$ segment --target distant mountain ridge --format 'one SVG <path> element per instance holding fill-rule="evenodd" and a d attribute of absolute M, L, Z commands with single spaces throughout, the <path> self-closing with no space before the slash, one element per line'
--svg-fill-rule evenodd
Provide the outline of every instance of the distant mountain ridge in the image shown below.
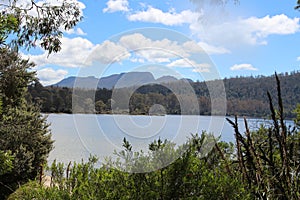
<path fill-rule="evenodd" d="M 88 89 L 104 88 L 108 89 L 117 88 L 122 88 L 126 87 L 137 86 L 153 83 L 168 83 L 176 81 L 178 81 L 178 79 L 172 76 L 163 76 L 157 79 L 155 79 L 152 73 L 148 72 L 127 72 L 129 73 L 114 74 L 106 77 L 102 77 L 99 79 L 93 76 L 83 77 L 78 77 L 72 76 L 64 79 L 55 84 L 51 86 L 64 87 L 72 88 L 74 87 Z"/>
<path fill-rule="evenodd" d="M 268 98 L 267 91 L 270 93 L 274 103 L 276 104 L 278 100 L 277 97 L 276 80 L 274 75 L 268 76 L 233 77 L 223 79 L 227 101 L 227 115 L 233 115 L 268 118 L 270 104 Z M 176 94 L 169 89 L 169 85 L 176 88 L 177 84 L 183 84 L 179 81 L 168 84 L 146 84 L 138 87 L 132 95 L 131 110 L 133 114 L 143 114 L 148 113 L 148 108 L 157 103 L 164 105 L 168 114 L 181 114 L 180 105 L 177 100 Z M 72 88 L 52 87 L 44 87 L 38 82 L 33 85 L 29 86 L 30 97 L 34 102 L 41 103 L 41 110 L 46 113 L 59 112 L 73 113 L 72 104 L 73 92 Z M 287 119 L 291 119 L 295 117 L 294 109 L 300 102 L 300 70 L 278 74 L 280 80 L 282 100 L 284 107 L 284 114 Z M 82 98 L 77 98 L 84 106 L 80 112 L 84 112 L 85 107 L 94 99 L 96 102 L 101 100 L 100 104 L 97 104 L 98 113 L 111 113 L 111 103 L 113 90 L 103 89 L 100 88 L 95 91 L 85 90 L 79 90 L 82 94 Z M 211 115 L 211 101 L 210 92 L 207 86 L 207 82 L 189 82 L 196 95 L 198 100 L 201 115 Z M 68 77 L 63 82 L 64 84 L 72 82 L 75 77 Z M 81 79 L 84 81 L 95 81 L 96 77 L 87 77 Z M 120 75 L 112 75 L 112 77 L 107 77 L 108 80 L 113 77 L 118 81 Z M 155 81 L 171 80 L 169 78 L 164 77 Z M 124 88 L 125 92 L 129 88 Z M 192 80 L 185 79 L 187 82 Z"/>

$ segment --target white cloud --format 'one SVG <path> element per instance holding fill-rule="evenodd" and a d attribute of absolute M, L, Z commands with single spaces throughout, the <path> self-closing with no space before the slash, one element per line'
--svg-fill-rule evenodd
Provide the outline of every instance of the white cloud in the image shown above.
<path fill-rule="evenodd" d="M 182 47 L 186 52 L 195 53 L 201 53 L 205 52 L 203 48 L 198 44 L 194 41 L 189 41 L 185 42 L 182 46 Z"/>
<path fill-rule="evenodd" d="M 46 86 L 46 85 L 50 85 L 56 83 L 64 78 L 68 73 L 67 71 L 61 69 L 57 70 L 55 70 L 51 68 L 45 68 L 37 71 L 37 76 L 42 84 Z"/>
<path fill-rule="evenodd" d="M 116 62 L 121 62 L 126 59 L 132 62 L 145 63 L 145 62 L 158 63 L 172 63 L 172 61 L 180 59 L 188 59 L 193 56 L 197 56 L 197 52 L 203 54 L 203 49 L 195 41 L 188 41 L 181 43 L 167 39 L 154 40 L 138 33 L 128 35 L 124 35 L 116 42 L 109 41 L 107 40 L 100 44 L 95 45 L 88 40 L 82 37 L 70 38 L 64 37 L 61 39 L 62 45 L 62 49 L 58 53 L 49 55 L 44 50 L 44 53 L 39 55 L 23 55 L 23 57 L 28 58 L 39 67 L 52 64 L 52 65 L 75 68 L 89 66 L 95 61 L 104 64 L 108 64 Z M 200 70 L 206 67 L 191 61 L 189 62 Z M 182 66 L 182 64 L 178 66 Z"/>
<path fill-rule="evenodd" d="M 268 37 L 271 35 L 282 35 L 293 34 L 299 31 L 300 28 L 299 23 L 300 18 L 290 18 L 284 14 L 270 16 L 268 15 L 264 17 L 255 17 L 235 19 L 230 19 L 229 15 L 226 11 L 226 9 L 221 9 L 224 2 L 218 0 L 219 4 L 212 5 L 211 3 L 216 1 L 210 1 L 191 1 L 199 6 L 197 11 L 185 10 L 177 12 L 173 9 L 166 11 L 150 6 L 142 8 L 145 10 L 128 13 L 127 17 L 129 21 L 137 21 L 153 23 L 158 23 L 170 26 L 188 24 L 192 34 L 197 35 L 200 41 L 198 44 L 209 54 L 219 54 L 230 53 L 230 49 L 236 47 L 240 47 L 244 45 L 266 45 L 268 41 Z"/>
<path fill-rule="evenodd" d="M 198 45 L 203 48 L 206 53 L 210 55 L 213 54 L 225 54 L 230 53 L 230 50 L 227 49 L 223 47 L 219 46 L 215 46 L 208 44 L 204 42 L 199 42 Z"/>
<path fill-rule="evenodd" d="M 145 59 L 150 62 L 169 62 L 171 58 L 175 58 L 180 56 L 183 57 L 187 57 L 189 56 L 188 52 L 186 52 L 184 48 L 175 41 L 167 40 L 169 39 L 156 40 L 152 40 L 139 33 L 134 33 L 134 34 L 122 36 L 119 41 L 122 46 L 126 47 L 129 51 L 133 51 L 139 56 L 144 59 Z"/>
<path fill-rule="evenodd" d="M 64 31 L 68 34 L 73 34 L 83 36 L 83 35 L 87 35 L 87 33 L 86 33 L 80 28 L 76 28 L 74 29 L 70 29 L 66 31 Z"/>
<path fill-rule="evenodd" d="M 62 48 L 58 53 L 49 55 L 49 58 L 47 52 L 42 53 L 44 54 L 38 55 L 25 55 L 23 56 L 28 58 L 32 61 L 38 66 L 43 66 L 49 64 L 54 64 L 59 66 L 70 67 L 79 67 L 84 66 L 86 65 L 85 61 L 88 56 L 95 46 L 88 40 L 80 37 L 72 38 L 72 39 L 64 37 L 61 39 L 62 45 L 61 44 Z"/>
<path fill-rule="evenodd" d="M 249 70 L 254 71 L 258 70 L 258 69 L 254 67 L 250 64 L 237 64 L 233 65 L 231 68 L 230 66 L 230 70 L 234 71 L 239 70 Z"/>
<path fill-rule="evenodd" d="M 122 36 L 119 41 L 119 44 L 125 47 L 130 51 L 132 51 L 140 58 L 144 61 L 146 60 L 150 62 L 159 62 L 157 63 L 171 62 L 171 59 L 185 58 L 189 58 L 193 54 L 198 54 L 198 53 L 202 54 L 205 52 L 211 54 L 216 54 L 229 53 L 229 50 L 225 49 L 226 48 L 210 46 L 204 43 L 197 43 L 194 41 L 187 41 L 181 44 L 176 41 L 172 41 L 168 39 L 157 40 L 153 40 L 139 33 L 135 33 L 128 35 Z M 135 59 L 136 62 L 140 59 Z"/>
<path fill-rule="evenodd" d="M 105 13 L 107 12 L 111 13 L 119 11 L 127 11 L 129 10 L 128 6 L 129 6 L 128 0 L 110 0 L 106 3 L 107 7 L 103 9 L 104 14 Z"/>
<path fill-rule="evenodd" d="M 185 10 L 178 13 L 170 11 L 168 12 L 163 12 L 162 10 L 149 6 L 147 10 L 143 11 L 139 11 L 133 14 L 128 15 L 128 20 L 133 21 L 138 21 L 156 23 L 160 23 L 166 25 L 172 26 L 173 25 L 181 25 L 185 23 L 191 23 L 196 22 L 200 15 L 201 14 L 197 12 L 193 12 L 190 10 Z"/>
<path fill-rule="evenodd" d="M 169 67 L 173 67 L 188 68 L 192 68 L 192 71 L 195 72 L 209 72 L 211 65 L 207 63 L 198 63 L 193 60 L 187 59 L 178 59 L 166 65 Z"/>
<path fill-rule="evenodd" d="M 178 59 L 166 65 L 169 67 L 176 67 L 187 68 L 191 68 L 193 66 L 192 61 L 185 59 Z"/>
<path fill-rule="evenodd" d="M 261 37 L 263 38 L 269 36 L 267 35 L 276 34 L 282 35 L 287 34 L 292 34 L 296 33 L 299 29 L 299 18 L 296 18 L 292 19 L 287 16 L 283 14 L 279 15 L 276 15 L 272 17 L 268 15 L 262 18 L 252 17 L 245 20 L 244 19 L 244 24 L 247 25 L 252 28 L 252 29 L 255 33 L 256 31 L 257 37 Z"/>
<path fill-rule="evenodd" d="M 170 59 L 177 56 L 169 52 L 162 49 L 148 49 L 146 50 L 141 50 L 134 52 L 137 54 L 142 58 L 143 58 L 149 62 L 156 63 L 161 63 L 170 62 Z"/>
<path fill-rule="evenodd" d="M 119 62 L 129 57 L 130 55 L 126 48 L 113 42 L 109 41 L 105 41 L 101 44 L 95 45 L 88 40 L 84 38 L 79 37 L 73 38 L 68 38 L 64 37 L 61 39 L 62 45 L 62 49 L 58 53 L 49 55 L 45 52 L 40 55 L 23 55 L 24 58 L 28 58 L 38 66 L 44 66 L 48 64 L 51 64 L 59 66 L 70 67 L 76 68 L 79 67 L 84 67 L 90 65 L 93 61 L 97 61 L 104 64 L 107 64 L 115 62 Z"/>
<path fill-rule="evenodd" d="M 245 19 L 239 19 L 234 21 L 230 21 L 219 23 L 201 24 L 201 22 L 192 23 L 190 26 L 191 31 L 198 36 L 201 41 L 209 44 L 213 44 L 219 46 L 232 47 L 236 47 L 242 45 L 267 45 L 267 37 L 270 35 L 282 35 L 293 34 L 299 31 L 299 18 L 290 18 L 283 14 L 280 15 L 270 16 L 266 16 L 262 18 L 253 17 Z"/>
<path fill-rule="evenodd" d="M 109 64 L 115 62 L 119 62 L 125 59 L 130 57 L 130 54 L 126 48 L 120 45 L 110 41 L 107 40 L 103 42 L 103 43 L 96 46 L 89 57 L 89 61 L 97 61 L 105 64 Z"/>

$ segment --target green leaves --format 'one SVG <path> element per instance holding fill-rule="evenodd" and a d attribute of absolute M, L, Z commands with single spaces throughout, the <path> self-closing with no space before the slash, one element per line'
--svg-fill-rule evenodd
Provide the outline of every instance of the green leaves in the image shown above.
<path fill-rule="evenodd" d="M 0 116 L 2 115 L 2 104 L 3 106 L 2 99 L 1 100 L 2 96 L 0 95 Z M 1 118 L 2 117 L 0 117 L 0 118 Z"/>
<path fill-rule="evenodd" d="M 13 0 L 9 0 L 5 8 L 0 15 L 0 45 L 10 45 L 14 49 L 18 49 L 18 47 L 25 47 L 27 50 L 35 46 L 40 42 L 41 47 L 48 51 L 49 54 L 57 52 L 61 50 L 61 44 L 60 40 L 62 36 L 62 31 L 72 29 L 82 18 L 82 14 L 79 7 L 76 3 L 69 2 L 65 0 L 60 6 L 53 6 L 49 3 L 45 3 L 41 5 L 38 5 L 35 0 L 31 0 L 31 5 L 28 7 L 20 7 L 16 6 L 16 2 Z M 11 38 L 8 40 L 8 35 Z"/>
<path fill-rule="evenodd" d="M 7 38 L 10 33 L 17 31 L 18 25 L 18 19 L 12 14 L 7 14 L 7 15 L 0 13 L 0 46 L 4 45 Z"/>
<path fill-rule="evenodd" d="M 17 53 L 6 48 L 0 48 L 1 57 L 0 60 L 0 92 L 2 95 L 3 109 L 9 108 L 7 107 L 12 106 L 12 107 L 21 105 L 23 103 L 27 90 L 28 85 L 35 80 L 34 76 L 36 72 L 29 72 L 29 70 L 35 65 L 27 60 L 22 60 Z"/>
<path fill-rule="evenodd" d="M 244 135 L 239 132 L 239 128 L 237 122 L 237 116 L 234 122 L 228 119 L 228 120 L 235 130 L 235 134 L 237 147 L 238 169 L 243 177 L 244 182 L 256 198 L 265 199 L 299 199 L 299 194 L 295 191 L 299 190 L 300 154 L 299 150 L 300 144 L 299 133 L 297 129 L 297 124 L 293 127 L 287 127 L 283 114 L 283 107 L 279 77 L 275 73 L 277 88 L 277 95 L 278 109 L 276 112 L 273 100 L 269 92 L 267 93 L 269 100 L 272 121 L 272 125 L 268 127 L 261 126 L 257 131 L 250 131 L 246 119 L 244 121 L 246 130 Z"/>
<path fill-rule="evenodd" d="M 114 164 L 119 165 L 118 161 L 110 163 L 110 165 L 104 164 L 99 168 L 94 167 L 97 161 L 96 157 L 91 157 L 88 162 L 76 163 L 69 164 L 67 167 L 60 163 L 54 162 L 50 168 L 52 180 L 51 187 L 48 188 L 31 183 L 31 188 L 26 185 L 18 190 L 19 198 L 24 199 L 29 199 L 34 197 L 38 199 L 78 199 L 176 199 L 251 199 L 249 191 L 245 190 L 244 186 L 237 171 L 230 175 L 225 172 L 224 166 L 220 161 L 213 169 L 207 161 L 211 156 L 215 156 L 216 150 L 206 159 L 199 159 L 197 152 L 197 148 L 189 143 L 182 146 L 188 146 L 188 150 L 172 163 L 164 168 L 157 168 L 153 171 L 142 173 L 129 173 L 117 170 Z M 148 146 L 155 146 L 150 155 L 145 155 L 139 154 L 138 160 L 146 163 L 150 159 L 158 162 L 165 154 L 174 155 L 177 150 L 170 141 L 163 141 L 159 139 Z M 125 151 L 131 152 L 135 155 L 136 152 L 132 152 L 130 143 L 126 139 L 123 141 Z M 201 138 L 193 138 L 194 141 L 201 145 Z M 219 147 L 224 151 L 223 147 L 228 148 L 224 143 Z M 130 163 L 134 165 L 140 164 L 139 162 Z M 187 148 L 181 146 L 177 149 Z M 230 156 L 224 156 L 229 159 Z"/>
<path fill-rule="evenodd" d="M 299 103 L 294 111 L 295 115 L 296 113 L 296 118 L 294 119 L 296 126 L 298 126 L 299 129 L 300 127 L 300 105 Z"/>
<path fill-rule="evenodd" d="M 53 142 L 46 123 L 46 119 L 41 115 L 39 109 L 26 100 L 28 85 L 32 83 L 35 79 L 35 73 L 29 71 L 33 64 L 28 62 L 28 60 L 21 59 L 18 53 L 6 48 L 0 48 L 1 55 L 0 62 L 0 89 L 2 108 L 0 118 L 0 151 L 8 153 L 9 151 L 14 158 L 13 160 L 3 157 L 4 168 L 12 169 L 1 172 L 0 179 L 0 199 L 4 198 L 4 196 L 12 192 L 20 184 L 27 182 L 28 180 L 36 178 L 40 166 L 44 164 L 51 149 Z M 11 163 L 12 168 L 8 167 Z"/>
<path fill-rule="evenodd" d="M 5 152 L 0 150 L 0 176 L 11 171 L 13 167 L 13 158 L 15 158 L 11 155 L 11 151 L 9 151 Z"/>
<path fill-rule="evenodd" d="M 0 164 L 0 199 L 4 198 L 21 184 L 33 179 L 37 176 L 40 166 L 45 164 L 48 155 L 52 148 L 53 142 L 44 117 L 42 117 L 38 108 L 27 101 L 25 96 L 28 96 L 27 88 L 32 82 L 36 81 L 35 73 L 30 70 L 35 65 L 27 60 L 23 60 L 18 53 L 18 48 L 22 47 L 29 49 L 39 43 L 48 53 L 57 52 L 61 49 L 61 44 L 62 30 L 67 30 L 72 28 L 81 20 L 82 16 L 78 5 L 74 3 L 69 3 L 65 0 L 61 6 L 52 6 L 49 4 L 38 5 L 35 0 L 31 0 L 29 7 L 19 7 L 16 0 L 8 0 L 0 4 L 2 8 L 0 15 L 0 95 Z"/>

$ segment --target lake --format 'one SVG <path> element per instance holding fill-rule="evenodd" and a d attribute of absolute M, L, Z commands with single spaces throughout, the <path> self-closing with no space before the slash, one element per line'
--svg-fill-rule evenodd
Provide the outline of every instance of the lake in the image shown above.
<path fill-rule="evenodd" d="M 54 145 L 54 150 L 49 154 L 48 162 L 52 163 L 54 159 L 61 162 L 67 163 L 70 161 L 80 162 L 82 159 L 86 160 L 90 154 L 95 155 L 102 161 L 106 156 L 113 156 L 114 150 L 118 151 L 122 150 L 122 144 L 124 136 L 132 145 L 134 150 L 140 150 L 147 151 L 149 143 L 158 138 L 167 139 L 174 142 L 179 145 L 184 143 L 191 134 L 199 133 L 206 131 L 220 137 L 222 141 L 230 142 L 234 142 L 234 133 L 233 129 L 224 117 L 216 116 L 192 116 L 176 115 L 154 116 L 122 115 L 105 115 L 83 114 L 49 114 L 47 120 L 51 124 L 50 128 L 52 132 L 52 138 L 55 140 Z M 249 119 L 249 125 L 251 130 L 258 128 L 260 123 L 265 121 L 261 119 Z M 241 117 L 239 120 L 240 128 L 240 132 L 244 131 L 243 119 Z"/>

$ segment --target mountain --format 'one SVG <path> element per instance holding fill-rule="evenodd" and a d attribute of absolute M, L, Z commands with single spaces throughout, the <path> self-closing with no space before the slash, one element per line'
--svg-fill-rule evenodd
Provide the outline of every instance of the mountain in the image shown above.
<path fill-rule="evenodd" d="M 75 84 L 77 88 L 81 88 L 88 89 L 102 88 L 111 89 L 115 87 L 116 88 L 121 88 L 135 86 L 139 86 L 151 83 L 159 83 L 166 82 L 164 83 L 176 81 L 177 79 L 171 76 L 165 76 L 160 78 L 156 80 L 152 74 L 153 73 L 147 72 L 127 72 L 129 73 L 114 74 L 106 77 L 102 77 L 99 79 L 93 76 L 85 77 L 74 77 L 74 76 L 66 78 L 55 84 L 52 86 L 60 87 L 64 87 L 73 88 Z"/>
<path fill-rule="evenodd" d="M 95 88 L 95 87 L 98 83 L 99 79 L 95 78 L 94 76 L 84 77 L 78 77 L 72 76 L 62 80 L 52 86 L 61 87 L 65 87 L 72 88 L 76 86 L 77 87 L 86 89 L 90 89 Z"/>
<path fill-rule="evenodd" d="M 155 79 L 151 72 L 130 72 L 126 73 L 122 73 L 120 76 L 120 78 L 118 81 L 115 85 L 115 88 L 123 88 L 127 87 L 143 85 L 156 82 L 155 81 Z"/>
<path fill-rule="evenodd" d="M 157 79 L 156 80 L 155 82 L 158 83 L 168 83 L 178 81 L 178 79 L 172 76 L 163 76 Z"/>
<path fill-rule="evenodd" d="M 111 89 L 115 86 L 118 81 L 122 76 L 122 74 L 114 74 L 112 75 L 98 79 L 98 88 L 102 88 Z"/>

